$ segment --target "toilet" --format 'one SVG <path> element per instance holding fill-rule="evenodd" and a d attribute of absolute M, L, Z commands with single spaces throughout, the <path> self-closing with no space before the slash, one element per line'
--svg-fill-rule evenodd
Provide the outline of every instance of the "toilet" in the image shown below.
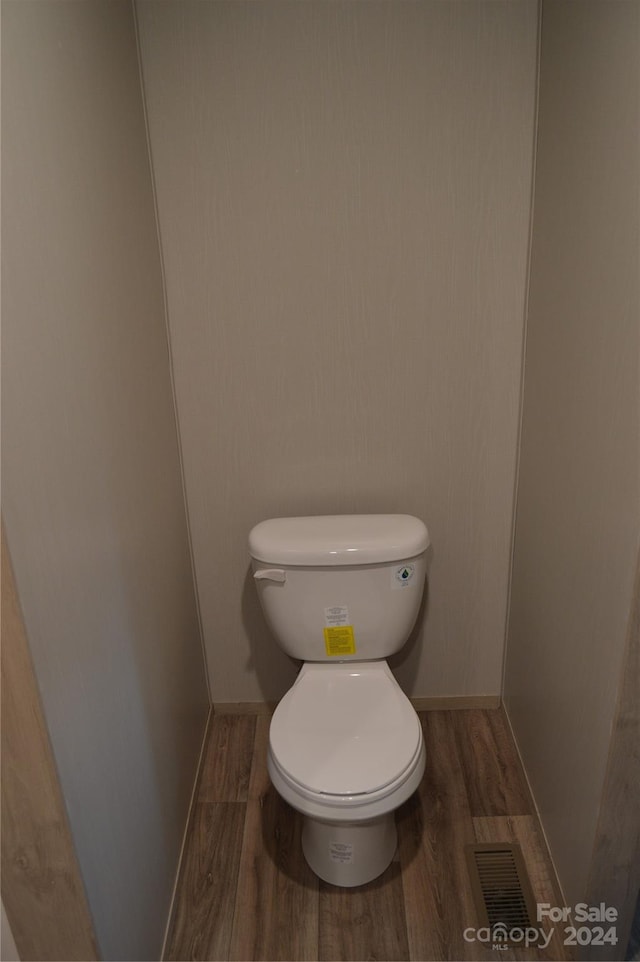
<path fill-rule="evenodd" d="M 358 886 L 378 877 L 392 861 L 397 845 L 394 811 L 417 789 L 425 769 L 425 751 L 420 722 L 414 708 L 397 683 L 385 659 L 403 647 L 417 618 L 423 593 L 429 537 L 424 523 L 413 516 L 381 514 L 282 518 L 263 521 L 251 529 L 249 544 L 254 578 L 265 619 L 281 649 L 303 664 L 293 685 L 280 701 L 271 720 L 267 763 L 271 781 L 282 798 L 303 814 L 302 847 L 307 862 L 319 878 L 338 886 Z"/>

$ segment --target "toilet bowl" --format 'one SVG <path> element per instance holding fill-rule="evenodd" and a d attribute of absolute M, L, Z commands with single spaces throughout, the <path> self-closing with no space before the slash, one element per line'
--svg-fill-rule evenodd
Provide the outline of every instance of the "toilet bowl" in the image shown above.
<path fill-rule="evenodd" d="M 342 886 L 358 885 L 382 873 L 394 856 L 397 838 L 393 812 L 415 791 L 425 770 L 425 750 L 420 723 L 415 712 L 384 661 L 357 664 L 304 664 L 295 684 L 278 705 L 271 722 L 267 764 L 273 786 L 290 805 L 305 815 L 302 843 L 307 862 L 321 879 Z"/>
<path fill-rule="evenodd" d="M 418 787 L 425 768 L 425 749 L 419 718 L 384 659 L 403 645 L 416 619 L 423 591 L 428 534 L 422 522 L 405 514 L 279 519 L 261 523 L 250 534 L 250 550 L 259 597 L 268 623 L 283 649 L 304 662 L 295 682 L 277 706 L 271 722 L 267 763 L 271 781 L 282 798 L 304 815 L 302 842 L 304 857 L 317 875 L 329 883 L 348 887 L 363 884 L 382 874 L 393 858 L 397 842 L 394 812 Z"/>

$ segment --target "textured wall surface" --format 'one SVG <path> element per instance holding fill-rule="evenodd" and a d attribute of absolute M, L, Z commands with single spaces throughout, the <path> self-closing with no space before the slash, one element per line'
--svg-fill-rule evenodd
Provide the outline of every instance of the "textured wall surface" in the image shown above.
<path fill-rule="evenodd" d="M 74 838 L 104 959 L 158 959 L 207 709 L 207 692 L 191 572 L 169 371 L 160 268 L 132 13 L 128 3 L 19 2 L 2 5 L 2 272 L 3 276 L 2 467 L 3 510 L 29 639 Z"/>
<path fill-rule="evenodd" d="M 640 73 L 640 9 L 637 3 L 555 1 L 544 5 L 537 166 L 521 458 L 512 600 L 505 685 L 505 700 L 569 905 L 584 898 L 606 762 L 631 599 L 640 524 L 640 283 L 638 271 L 640 248 Z"/>
<path fill-rule="evenodd" d="M 278 698 L 292 681 L 295 671 L 266 633 L 248 573 L 247 534 L 254 523 L 272 516 L 354 512 L 409 512 L 426 520 L 434 546 L 428 602 L 396 668 L 406 690 L 416 695 L 496 693 L 500 690 L 513 503 L 531 180 L 537 22 L 537 3 L 340 2 L 266 3 L 141 0 L 136 4 L 166 278 L 177 400 L 198 585 L 214 701 Z"/>

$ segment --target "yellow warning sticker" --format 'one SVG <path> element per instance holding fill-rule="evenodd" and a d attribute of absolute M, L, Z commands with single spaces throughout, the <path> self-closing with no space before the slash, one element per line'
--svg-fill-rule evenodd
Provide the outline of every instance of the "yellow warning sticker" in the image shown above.
<path fill-rule="evenodd" d="M 329 656 L 341 656 L 354 655 L 356 651 L 353 626 L 349 625 L 344 625 L 335 627 L 325 627 L 324 631 L 326 654 Z"/>

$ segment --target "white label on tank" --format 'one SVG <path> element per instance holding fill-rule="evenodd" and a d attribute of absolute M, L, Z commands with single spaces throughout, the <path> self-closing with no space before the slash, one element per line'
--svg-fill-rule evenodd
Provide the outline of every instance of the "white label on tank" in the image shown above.
<path fill-rule="evenodd" d="M 343 864 L 352 864 L 354 860 L 353 844 L 349 843 L 335 842 L 329 842 L 329 852 L 331 861 Z"/>
<path fill-rule="evenodd" d="M 333 606 L 324 609 L 325 613 L 325 623 L 327 627 L 336 627 L 345 626 L 350 624 L 349 618 L 348 607 L 346 606 Z"/>
<path fill-rule="evenodd" d="M 392 569 L 392 589 L 404 588 L 414 583 L 415 566 L 412 564 L 405 564 Z"/>

